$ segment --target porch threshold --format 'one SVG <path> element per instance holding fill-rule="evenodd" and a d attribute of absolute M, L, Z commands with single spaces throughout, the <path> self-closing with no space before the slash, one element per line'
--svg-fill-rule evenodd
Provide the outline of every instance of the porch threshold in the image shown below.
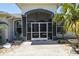
<path fill-rule="evenodd" d="M 46 45 L 57 44 L 57 41 L 49 40 L 32 40 L 31 46 L 32 45 Z"/>

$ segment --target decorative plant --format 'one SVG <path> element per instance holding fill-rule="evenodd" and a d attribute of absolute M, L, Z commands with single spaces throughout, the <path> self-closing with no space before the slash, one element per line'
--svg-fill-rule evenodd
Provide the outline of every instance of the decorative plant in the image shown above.
<path fill-rule="evenodd" d="M 66 32 L 70 31 L 68 32 L 74 32 L 78 40 L 79 40 L 79 4 L 74 4 L 76 3 L 72 4 L 74 3 L 65 3 L 61 4 L 61 13 L 55 13 L 53 20 L 55 22 L 59 22 L 59 21 L 63 22 L 63 30 L 67 31 Z"/>
<path fill-rule="evenodd" d="M 2 32 L 1 31 L 7 29 L 8 27 L 8 25 L 4 24 L 0 24 L 0 40 L 0 44 L 2 44 Z"/>
<path fill-rule="evenodd" d="M 6 24 L 0 24 L 0 29 L 4 29 L 8 28 L 8 25 Z"/>

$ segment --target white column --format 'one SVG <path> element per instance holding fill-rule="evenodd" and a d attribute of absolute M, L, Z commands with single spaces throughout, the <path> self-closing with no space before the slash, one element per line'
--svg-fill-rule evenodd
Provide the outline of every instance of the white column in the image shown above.
<path fill-rule="evenodd" d="M 41 38 L 40 35 L 40 22 L 38 23 L 39 27 L 38 26 L 39 29 L 39 38 Z"/>
<path fill-rule="evenodd" d="M 27 19 L 25 15 L 23 15 L 22 18 L 23 30 L 23 39 L 26 40 L 27 40 L 27 34 L 26 36 L 27 31 L 26 33 L 27 30 L 26 29 L 27 25 L 26 24 L 27 20 L 26 22 Z"/>
<path fill-rule="evenodd" d="M 48 38 L 48 23 L 47 21 L 46 25 L 47 31 L 46 29 L 47 36 L 47 40 Z"/>
<path fill-rule="evenodd" d="M 52 41 L 53 39 L 53 21 L 52 23 Z"/>
<path fill-rule="evenodd" d="M 31 23 L 31 40 L 32 38 L 32 21 Z"/>
<path fill-rule="evenodd" d="M 27 27 L 28 29 L 27 24 L 27 14 L 26 17 L 26 41 L 27 39 Z"/>

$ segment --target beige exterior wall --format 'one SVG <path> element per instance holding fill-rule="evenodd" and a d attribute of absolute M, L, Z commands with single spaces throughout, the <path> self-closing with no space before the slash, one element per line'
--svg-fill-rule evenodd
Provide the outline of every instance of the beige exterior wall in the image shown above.
<path fill-rule="evenodd" d="M 51 4 L 17 4 L 20 8 L 23 14 L 26 12 L 27 12 L 34 9 L 43 9 L 48 10 L 52 12 L 55 12 L 57 8 L 57 4 L 53 4 L 49 3 Z"/>

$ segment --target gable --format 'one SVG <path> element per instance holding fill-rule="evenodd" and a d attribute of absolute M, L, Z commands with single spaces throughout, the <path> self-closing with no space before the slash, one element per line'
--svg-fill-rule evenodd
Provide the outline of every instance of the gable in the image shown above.
<path fill-rule="evenodd" d="M 21 4 L 18 3 L 17 5 L 19 6 L 23 14 L 26 12 L 31 11 L 29 10 L 39 9 L 43 9 L 48 10 L 54 13 L 57 9 L 58 5 L 59 4 L 49 3 L 43 3 L 45 4 L 41 3 L 43 4 L 40 3 L 36 4 L 38 3 L 34 4 L 35 3 L 26 4 L 22 3 L 24 4 L 20 3 Z"/>

